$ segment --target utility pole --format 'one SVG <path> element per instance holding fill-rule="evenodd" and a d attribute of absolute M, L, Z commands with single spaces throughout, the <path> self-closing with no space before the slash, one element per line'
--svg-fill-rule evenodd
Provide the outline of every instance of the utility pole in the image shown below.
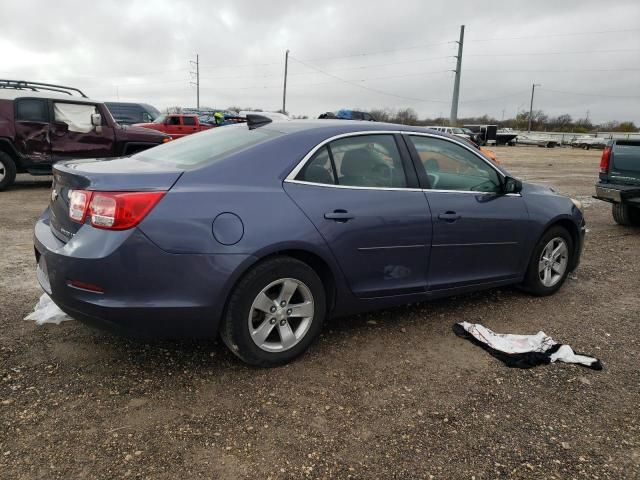
<path fill-rule="evenodd" d="M 285 53 L 285 58 L 284 79 L 283 91 L 282 112 L 284 114 L 286 114 L 286 94 L 287 84 L 288 64 L 289 50 L 287 49 Z"/>
<path fill-rule="evenodd" d="M 465 26 L 461 24 L 460 31 L 460 37 L 458 43 L 458 51 L 456 69 L 454 70 L 455 74 L 454 86 L 451 110 L 450 117 L 450 125 L 454 127 L 457 123 L 458 104 L 459 98 L 459 92 L 461 71 L 462 57 L 464 37 L 464 32 Z"/>
<path fill-rule="evenodd" d="M 196 57 L 196 61 L 190 61 L 191 65 L 195 65 L 196 72 L 190 71 L 191 74 L 196 76 L 196 81 L 194 82 L 190 82 L 191 84 L 196 86 L 196 107 L 199 111 L 200 105 L 200 91 L 199 70 L 199 56 L 197 53 Z"/>
<path fill-rule="evenodd" d="M 528 132 L 532 131 L 531 130 L 532 124 L 532 115 L 533 107 L 534 95 L 536 86 L 541 86 L 541 84 L 537 84 L 533 83 L 532 87 L 532 91 L 530 105 L 530 109 L 528 121 Z"/>

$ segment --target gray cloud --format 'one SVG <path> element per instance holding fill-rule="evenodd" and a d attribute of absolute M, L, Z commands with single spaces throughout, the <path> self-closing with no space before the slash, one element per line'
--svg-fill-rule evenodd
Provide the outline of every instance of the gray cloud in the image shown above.
<path fill-rule="evenodd" d="M 640 31 L 636 20 L 640 17 L 640 4 L 633 1 L 516 2 L 512 1 L 450 2 L 314 1 L 224 2 L 171 0 L 150 2 L 137 1 L 83 2 L 12 1 L 3 6 L 3 27 L 0 31 L 1 77 L 66 83 L 82 88 L 95 99 L 144 101 L 160 107 L 195 104 L 195 89 L 190 85 L 189 62 L 198 52 L 201 63 L 201 103 L 218 107 L 233 105 L 275 109 L 281 106 L 284 50 L 291 49 L 288 108 L 292 113 L 313 115 L 343 107 L 378 108 L 414 108 L 422 116 L 448 115 L 452 90 L 455 46 L 460 23 L 467 25 L 459 116 L 487 113 L 498 118 L 513 116 L 519 108 L 527 108 L 532 81 L 543 84 L 536 94 L 536 106 L 553 115 L 568 113 L 577 118 L 588 114 L 593 121 L 630 119 L 640 123 Z M 585 35 L 563 35 L 574 32 L 591 32 Z"/>

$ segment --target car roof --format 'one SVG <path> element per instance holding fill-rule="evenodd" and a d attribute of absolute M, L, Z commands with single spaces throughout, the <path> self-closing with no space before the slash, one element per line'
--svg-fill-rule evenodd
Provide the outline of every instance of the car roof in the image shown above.
<path fill-rule="evenodd" d="M 64 94 L 63 93 L 32 91 L 34 90 L 24 89 L 0 88 L 0 99 L 9 100 L 14 100 L 20 98 L 38 98 L 58 100 L 66 100 L 71 102 L 90 103 L 104 103 L 101 101 L 84 97 Z"/>
<path fill-rule="evenodd" d="M 287 134 L 302 132 L 310 132 L 315 131 L 325 133 L 329 135 L 338 135 L 342 133 L 347 133 L 363 131 L 402 131 L 419 132 L 435 134 L 447 137 L 451 136 L 425 127 L 378 122 L 344 120 L 322 119 L 305 119 L 303 120 L 293 120 L 286 122 L 276 122 L 270 123 L 261 128 L 272 130 Z"/>

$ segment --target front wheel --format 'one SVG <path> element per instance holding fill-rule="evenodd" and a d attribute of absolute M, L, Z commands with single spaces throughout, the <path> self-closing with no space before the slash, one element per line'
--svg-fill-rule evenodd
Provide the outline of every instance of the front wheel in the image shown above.
<path fill-rule="evenodd" d="M 0 151 L 0 192 L 10 186 L 14 182 L 16 175 L 16 166 L 13 160 L 7 153 Z"/>
<path fill-rule="evenodd" d="M 573 241 L 567 230 L 561 227 L 552 227 L 542 236 L 534 249 L 523 284 L 524 289 L 533 295 L 544 296 L 553 294 L 562 286 L 569 272 L 569 267 L 572 263 L 573 247 Z"/>
<path fill-rule="evenodd" d="M 232 292 L 221 327 L 221 336 L 225 344 L 234 354 L 247 363 L 258 366 L 269 367 L 287 363 L 305 351 L 320 332 L 326 313 L 326 300 L 324 287 L 321 280 L 312 268 L 300 261 L 289 257 L 281 257 L 268 260 L 256 266 L 242 278 Z"/>

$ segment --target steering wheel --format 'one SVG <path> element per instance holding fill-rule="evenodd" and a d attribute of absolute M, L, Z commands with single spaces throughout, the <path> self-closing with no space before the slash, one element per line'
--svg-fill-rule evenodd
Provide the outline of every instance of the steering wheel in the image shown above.
<path fill-rule="evenodd" d="M 487 191 L 489 190 L 480 190 L 478 189 L 484 185 L 489 184 L 493 187 L 495 187 L 495 185 L 493 181 L 489 179 L 488 179 L 484 181 L 471 187 L 470 186 L 470 190 L 474 191 L 478 191 L 490 193 L 494 192 L 492 191 L 494 190 Z"/>

